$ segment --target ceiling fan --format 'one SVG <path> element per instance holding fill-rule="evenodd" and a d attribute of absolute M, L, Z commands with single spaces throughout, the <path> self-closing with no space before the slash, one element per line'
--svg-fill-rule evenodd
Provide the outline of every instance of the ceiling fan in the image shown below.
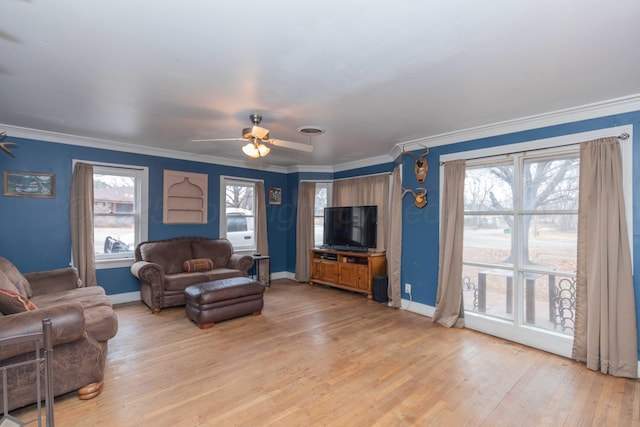
<path fill-rule="evenodd" d="M 270 145 L 273 146 L 308 152 L 313 152 L 313 145 L 270 138 L 270 134 L 269 130 L 260 126 L 262 115 L 253 113 L 249 117 L 254 126 L 242 129 L 242 138 L 199 139 L 191 142 L 205 142 L 228 141 L 246 141 L 247 143 L 242 149 L 245 154 L 252 158 L 257 158 L 264 157 L 270 153 Z"/>

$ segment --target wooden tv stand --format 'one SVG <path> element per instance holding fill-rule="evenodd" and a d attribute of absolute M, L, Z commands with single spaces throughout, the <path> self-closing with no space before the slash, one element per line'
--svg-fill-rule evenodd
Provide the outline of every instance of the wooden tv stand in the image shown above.
<path fill-rule="evenodd" d="M 368 298 L 372 298 L 373 276 L 386 276 L 386 252 L 358 252 L 340 251 L 325 249 L 311 249 L 310 277 L 309 281 L 310 285 L 321 284 L 366 294 Z"/>

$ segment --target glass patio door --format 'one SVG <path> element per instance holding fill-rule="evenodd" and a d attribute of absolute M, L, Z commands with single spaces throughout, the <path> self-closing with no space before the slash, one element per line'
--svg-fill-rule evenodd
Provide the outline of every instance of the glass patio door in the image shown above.
<path fill-rule="evenodd" d="M 579 155 L 577 148 L 539 151 L 467 162 L 465 181 L 465 220 L 462 286 L 467 326 L 568 357 L 573 333 L 577 236 Z"/>

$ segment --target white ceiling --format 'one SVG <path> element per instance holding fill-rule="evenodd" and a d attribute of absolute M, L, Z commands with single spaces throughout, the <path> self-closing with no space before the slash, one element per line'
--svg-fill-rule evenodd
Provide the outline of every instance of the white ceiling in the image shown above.
<path fill-rule="evenodd" d="M 640 1 L 636 0 L 485 0 L 429 0 L 381 1 L 337 0 L 301 1 L 111 0 L 3 0 L 0 15 L 0 125 L 6 125 L 245 161 L 240 142 L 192 143 L 191 139 L 240 137 L 241 129 L 250 125 L 248 114 L 258 112 L 274 138 L 313 144 L 315 151 L 311 154 L 276 148 L 261 162 L 277 166 L 306 165 L 336 165 L 389 154 L 395 145 L 450 132 L 593 103 L 640 93 Z M 326 133 L 311 139 L 295 131 L 304 124 L 326 128 Z"/>

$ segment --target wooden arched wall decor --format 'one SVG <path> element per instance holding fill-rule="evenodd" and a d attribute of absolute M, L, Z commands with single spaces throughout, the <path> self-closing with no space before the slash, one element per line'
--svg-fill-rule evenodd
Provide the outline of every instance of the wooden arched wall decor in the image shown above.
<path fill-rule="evenodd" d="M 163 222 L 169 224 L 207 224 L 207 175 L 194 173 L 165 170 L 163 187 L 164 191 Z"/>

